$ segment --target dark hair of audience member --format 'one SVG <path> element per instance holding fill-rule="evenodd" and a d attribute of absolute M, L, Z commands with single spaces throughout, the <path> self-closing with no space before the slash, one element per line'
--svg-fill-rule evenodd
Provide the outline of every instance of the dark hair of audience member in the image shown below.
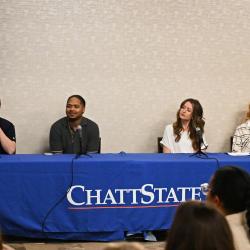
<path fill-rule="evenodd" d="M 82 96 L 78 95 L 70 95 L 72 96 L 68 97 L 67 102 L 68 104 L 68 101 L 72 98 L 77 98 L 84 107 L 86 106 L 86 104 L 85 100 Z"/>
<path fill-rule="evenodd" d="M 165 250 L 223 250 L 235 250 L 232 233 L 226 220 L 224 216 L 217 209 L 210 205 L 205 204 L 197 201 L 190 201 L 180 205 L 177 210 L 173 223 L 168 236 Z"/>
<path fill-rule="evenodd" d="M 203 134 L 204 132 L 204 128 L 205 122 L 203 116 L 203 109 L 199 101 L 195 99 L 189 98 L 181 102 L 179 110 L 177 112 L 177 119 L 175 123 L 173 125 L 174 133 L 176 137 L 175 140 L 177 142 L 179 141 L 181 137 L 181 133 L 183 129 L 182 122 L 180 116 L 180 111 L 186 102 L 190 102 L 192 104 L 193 110 L 191 121 L 190 120 L 189 126 L 190 138 L 192 142 L 192 146 L 194 150 L 198 150 L 199 147 L 198 142 L 196 137 L 197 135 L 196 129 L 198 126 Z"/>
<path fill-rule="evenodd" d="M 225 166 L 225 167 L 218 169 L 215 173 L 211 180 L 210 185 L 210 196 L 216 196 L 216 194 L 222 203 L 223 209 L 227 215 L 242 212 L 246 210 L 247 211 L 246 216 L 248 227 L 250 230 L 250 175 L 244 170 L 234 166 Z"/>

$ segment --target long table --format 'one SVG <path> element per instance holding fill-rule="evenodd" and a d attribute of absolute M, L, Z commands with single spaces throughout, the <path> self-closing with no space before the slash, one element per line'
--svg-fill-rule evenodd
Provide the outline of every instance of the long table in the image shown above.
<path fill-rule="evenodd" d="M 107 241 L 124 239 L 124 231 L 134 232 L 151 230 L 168 229 L 171 224 L 176 207 L 182 202 L 189 199 L 204 200 L 205 196 L 201 191 L 200 184 L 208 182 L 216 169 L 225 165 L 237 165 L 250 172 L 250 157 L 233 157 L 226 154 L 208 154 L 207 158 L 202 156 L 196 157 L 189 154 L 129 154 L 123 152 L 116 154 L 95 154 L 78 156 L 72 155 L 0 155 L 0 221 L 2 230 L 4 234 L 26 237 L 47 238 L 74 240 L 84 240 Z"/>

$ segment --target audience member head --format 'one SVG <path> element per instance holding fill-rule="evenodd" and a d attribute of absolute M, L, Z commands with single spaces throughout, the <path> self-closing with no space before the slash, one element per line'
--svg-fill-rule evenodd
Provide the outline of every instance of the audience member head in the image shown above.
<path fill-rule="evenodd" d="M 178 208 L 176 212 L 174 220 L 169 233 L 165 250 L 223 250 L 221 249 L 233 250 L 235 249 L 232 234 L 228 224 L 225 218 L 217 209 L 210 205 L 205 204 L 197 201 L 188 201 L 188 202 L 181 204 Z"/>
<path fill-rule="evenodd" d="M 234 166 L 226 166 L 218 169 L 215 173 L 211 179 L 209 186 L 209 192 L 208 190 L 207 200 L 214 203 L 225 215 L 228 215 L 241 212 L 247 210 L 246 217 L 247 215 L 247 224 L 250 229 L 250 175 L 244 170 Z"/>
<path fill-rule="evenodd" d="M 144 250 L 144 248 L 141 244 L 137 243 L 110 243 L 109 246 L 106 247 L 102 250 Z"/>
<path fill-rule="evenodd" d="M 184 122 L 188 123 L 189 130 L 190 136 L 194 150 L 198 150 L 199 148 L 198 142 L 196 136 L 197 135 L 196 128 L 200 128 L 200 129 L 202 133 L 204 132 L 204 128 L 205 122 L 203 116 L 203 109 L 199 101 L 195 99 L 189 98 L 181 102 L 179 110 L 177 112 L 177 119 L 173 126 L 174 130 L 174 134 L 176 135 L 175 141 L 177 142 L 179 141 L 181 137 L 181 133 L 183 129 L 183 124 Z"/>
<path fill-rule="evenodd" d="M 86 103 L 83 97 L 79 95 L 72 95 L 67 99 L 66 110 L 66 114 L 69 119 L 69 120 L 73 121 L 81 119 L 82 116 L 85 110 L 85 107 Z"/>

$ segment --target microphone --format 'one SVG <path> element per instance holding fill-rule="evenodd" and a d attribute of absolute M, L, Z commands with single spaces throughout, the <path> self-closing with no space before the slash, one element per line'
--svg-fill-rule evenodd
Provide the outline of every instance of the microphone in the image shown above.
<path fill-rule="evenodd" d="M 207 159 L 207 154 L 202 151 L 201 146 L 202 145 L 204 145 L 206 150 L 207 146 L 206 145 L 204 142 L 202 132 L 200 128 L 201 127 L 195 127 L 196 135 L 196 139 L 198 143 L 198 150 L 193 154 L 190 156 L 195 156 L 199 158 L 200 158 L 201 155 L 204 155 Z"/>
<path fill-rule="evenodd" d="M 200 149 L 202 144 L 204 144 L 202 133 L 201 129 L 199 128 L 201 127 L 197 127 L 195 128 L 196 132 L 197 138 L 199 145 L 199 149 Z"/>
<path fill-rule="evenodd" d="M 83 126 L 79 125 L 77 126 L 77 130 L 79 134 L 80 139 L 82 139 L 82 127 Z"/>
<path fill-rule="evenodd" d="M 83 151 L 82 144 L 82 126 L 80 125 L 77 126 L 77 131 L 79 135 L 80 141 L 80 150 L 79 155 L 81 155 Z"/>

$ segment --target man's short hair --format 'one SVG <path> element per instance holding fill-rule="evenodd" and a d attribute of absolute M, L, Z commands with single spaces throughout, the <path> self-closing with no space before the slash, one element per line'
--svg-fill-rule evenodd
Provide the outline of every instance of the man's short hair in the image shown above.
<path fill-rule="evenodd" d="M 86 103 L 83 97 L 79 95 L 71 95 L 67 100 L 67 104 L 68 102 L 71 98 L 77 98 L 85 108 Z"/>

